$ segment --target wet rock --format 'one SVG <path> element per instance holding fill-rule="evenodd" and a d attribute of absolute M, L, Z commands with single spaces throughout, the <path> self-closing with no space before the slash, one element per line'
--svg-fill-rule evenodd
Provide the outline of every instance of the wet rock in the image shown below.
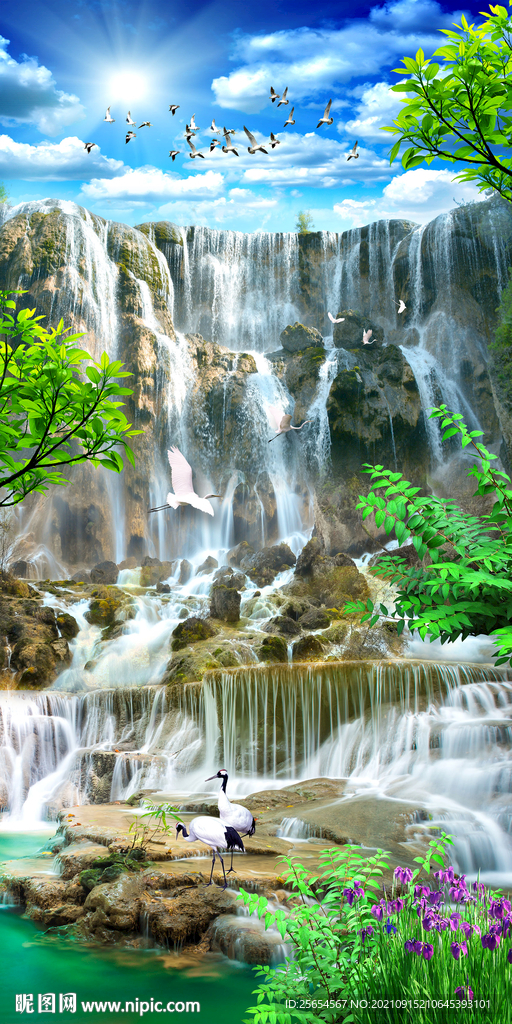
<path fill-rule="evenodd" d="M 245 588 L 246 580 L 244 573 L 237 573 L 230 567 L 223 566 L 214 573 L 213 579 L 215 583 L 225 585 L 229 587 L 233 587 L 238 590 L 241 590 Z"/>
<path fill-rule="evenodd" d="M 301 631 L 301 627 L 293 618 L 286 616 L 275 616 L 263 627 L 264 631 L 273 634 L 281 634 L 287 636 L 297 636 Z"/>
<path fill-rule="evenodd" d="M 42 687 L 48 684 L 53 677 L 57 661 L 56 655 L 49 643 L 38 643 L 29 637 L 19 641 L 12 650 L 11 659 L 11 668 L 19 673 L 17 682 L 19 687 L 29 689 Z"/>
<path fill-rule="evenodd" d="M 71 578 L 73 582 L 88 584 L 92 582 L 90 573 L 85 571 L 79 571 L 74 574 Z"/>
<path fill-rule="evenodd" d="M 218 561 L 212 556 L 207 556 L 207 557 L 200 566 L 196 569 L 196 576 L 204 574 L 210 574 L 214 569 L 218 568 Z"/>
<path fill-rule="evenodd" d="M 256 650 L 256 654 L 261 662 L 280 663 L 287 663 L 288 659 L 288 651 L 287 644 L 283 637 L 278 635 L 272 635 L 265 638 Z"/>
<path fill-rule="evenodd" d="M 73 878 L 81 872 L 91 867 L 98 858 L 108 858 L 108 850 L 102 845 L 87 841 L 83 842 L 72 843 L 61 850 L 59 854 L 59 863 L 61 866 L 61 876 L 62 880 L 68 880 Z"/>
<path fill-rule="evenodd" d="M 325 559 L 325 551 L 321 541 L 318 537 L 313 536 L 306 544 L 300 553 L 296 562 L 295 569 L 295 575 L 304 576 L 311 574 L 315 565 L 321 560 Z"/>
<path fill-rule="evenodd" d="M 344 316 L 344 321 L 333 326 L 333 338 L 335 347 L 349 349 L 363 349 L 376 348 L 384 339 L 384 330 L 368 317 L 358 311 L 349 309 L 339 312 L 336 318 Z M 363 331 L 372 329 L 372 335 L 370 339 L 371 346 L 363 346 Z"/>
<path fill-rule="evenodd" d="M 287 326 L 282 332 L 280 336 L 280 341 L 283 348 L 286 352 L 294 353 L 312 347 L 323 347 L 323 338 L 320 332 L 314 328 L 308 327 L 296 321 L 295 324 Z"/>
<path fill-rule="evenodd" d="M 176 563 L 171 561 L 162 561 L 155 559 L 144 558 L 144 563 L 140 571 L 140 585 L 146 587 L 153 586 L 174 574 Z"/>
<path fill-rule="evenodd" d="M 192 616 L 182 622 L 173 630 L 172 635 L 171 649 L 176 652 L 189 645 L 209 638 L 217 634 L 220 630 L 209 620 Z"/>
<path fill-rule="evenodd" d="M 193 567 L 191 563 L 186 559 L 181 559 L 178 581 L 180 585 L 186 584 L 191 578 L 193 574 Z"/>
<path fill-rule="evenodd" d="M 61 637 L 51 643 L 51 647 L 56 659 L 57 663 L 61 662 L 65 664 L 70 664 L 72 660 L 72 656 L 67 640 L 63 637 Z"/>
<path fill-rule="evenodd" d="M 27 578 L 28 574 L 28 562 L 22 559 L 20 559 L 10 564 L 9 571 L 13 576 Z"/>
<path fill-rule="evenodd" d="M 283 940 L 278 931 L 270 929 L 265 931 L 263 923 L 256 919 L 227 914 L 217 917 L 212 926 L 210 945 L 211 950 L 219 950 L 231 960 L 238 961 L 249 964 L 267 965 L 279 962 L 282 958 L 283 950 Z"/>
<path fill-rule="evenodd" d="M 88 930 L 93 933 L 104 928 L 111 930 L 125 932 L 137 932 L 143 888 L 144 884 L 141 877 L 124 874 L 116 881 L 99 885 L 93 888 L 85 900 L 84 909 L 87 916 L 85 924 Z"/>
<path fill-rule="evenodd" d="M 298 662 L 323 660 L 325 652 L 325 645 L 317 636 L 309 635 L 299 639 L 293 644 L 292 651 L 292 660 Z"/>
<path fill-rule="evenodd" d="M 298 597 L 308 597 L 311 603 L 323 605 L 328 609 L 341 609 L 348 601 L 357 600 L 366 600 L 370 595 L 368 585 L 364 575 L 360 573 L 355 566 L 336 566 L 332 560 L 326 558 L 323 564 L 317 566 L 311 576 L 304 578 L 297 576 L 281 589 L 287 595 Z"/>
<path fill-rule="evenodd" d="M 118 564 L 119 572 L 126 569 L 131 570 L 136 569 L 139 563 L 140 564 L 135 556 L 130 556 Z"/>
<path fill-rule="evenodd" d="M 229 550 L 226 557 L 229 564 L 239 567 L 241 561 L 244 557 L 254 555 L 254 548 L 246 541 L 242 541 L 233 548 Z"/>
<path fill-rule="evenodd" d="M 245 556 L 240 563 L 240 567 L 259 587 L 271 584 L 278 573 L 296 564 L 296 557 L 287 544 L 279 544 L 271 547 L 266 547 L 255 554 Z"/>
<path fill-rule="evenodd" d="M 79 629 L 77 621 L 70 613 L 64 612 L 59 612 L 57 616 L 57 625 L 63 637 L 64 637 L 68 640 L 72 639 L 77 636 Z"/>
<path fill-rule="evenodd" d="M 236 588 L 217 583 L 212 586 L 210 593 L 210 616 L 226 622 L 235 622 L 239 620 L 240 616 L 241 595 Z"/>
<path fill-rule="evenodd" d="M 157 557 L 145 556 L 142 561 L 142 567 L 151 566 L 161 566 L 162 564 L 161 560 Z"/>
<path fill-rule="evenodd" d="M 157 582 L 156 587 L 156 592 L 159 594 L 168 594 L 172 591 L 170 585 L 165 583 Z"/>
<path fill-rule="evenodd" d="M 89 609 L 85 614 L 85 617 L 89 623 L 104 627 L 112 625 L 115 621 L 125 602 L 125 598 L 122 592 L 112 587 L 103 586 L 95 588 L 92 592 L 92 600 Z"/>
<path fill-rule="evenodd" d="M 116 563 L 106 560 L 95 565 L 90 574 L 91 582 L 95 584 L 111 585 L 117 582 L 119 571 Z"/>
<path fill-rule="evenodd" d="M 332 615 L 320 608 L 313 608 L 299 618 L 299 623 L 302 629 L 311 630 L 316 630 L 328 628 L 331 621 Z"/>
<path fill-rule="evenodd" d="M 177 946 L 187 942 L 197 942 L 204 934 L 213 920 L 223 914 L 233 913 L 237 904 L 235 894 L 221 889 L 216 886 L 208 887 L 203 885 L 199 887 L 177 889 L 170 893 L 168 898 L 163 898 L 157 902 L 147 903 L 145 909 L 147 924 L 150 935 L 158 942 L 164 945 Z M 221 877 L 214 873 L 214 883 L 220 881 Z"/>

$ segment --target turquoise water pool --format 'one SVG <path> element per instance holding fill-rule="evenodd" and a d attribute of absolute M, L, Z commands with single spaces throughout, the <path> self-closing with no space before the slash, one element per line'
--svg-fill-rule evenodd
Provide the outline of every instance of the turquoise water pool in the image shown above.
<path fill-rule="evenodd" d="M 16 1024 L 25 1020 L 40 1023 L 52 1021 L 99 1024 L 132 1024 L 136 1021 L 155 1022 L 165 1020 L 204 1024 L 242 1024 L 246 1007 L 252 1003 L 251 993 L 257 981 L 250 968 L 235 964 L 215 954 L 209 954 L 201 960 L 185 963 L 173 954 L 154 949 L 140 950 L 86 946 L 40 930 L 30 921 L 23 919 L 19 910 L 2 906 L 0 914 L 0 957 L 2 981 L 0 992 L 0 1021 L 4 1024 Z M 0 832 L 0 862 L 14 858 L 34 856 L 48 838 L 40 834 L 9 834 Z M 113 1006 L 83 1008 L 82 1003 L 105 1003 L 120 1004 L 117 1009 Z M 39 996 L 48 996 L 39 1007 Z M 186 1010 L 186 1003 L 197 1005 Z M 160 1013 L 154 1006 L 162 1003 Z M 76 1011 L 71 1010 L 75 1000 Z"/>

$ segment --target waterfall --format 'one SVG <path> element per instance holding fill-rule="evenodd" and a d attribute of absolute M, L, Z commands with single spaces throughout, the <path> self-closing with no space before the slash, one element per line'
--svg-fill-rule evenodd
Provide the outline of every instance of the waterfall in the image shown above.
<path fill-rule="evenodd" d="M 4 756 L 2 771 L 11 814 L 28 818 L 57 796 L 69 774 L 72 800 L 90 795 L 91 750 L 112 751 L 113 770 L 110 799 L 122 799 L 141 789 L 155 789 L 179 797 L 208 790 L 204 780 L 224 765 L 230 774 L 230 794 L 242 796 L 258 790 L 319 776 L 348 779 L 344 799 L 363 793 L 410 802 L 411 812 L 422 807 L 432 823 L 454 834 L 456 859 L 463 870 L 512 871 L 512 778 L 511 745 L 512 675 L 508 670 L 479 665 L 349 662 L 306 666 L 273 666 L 208 672 L 203 683 L 174 688 L 150 687 L 93 692 L 76 696 L 7 694 L 0 697 L 0 716 Z"/>

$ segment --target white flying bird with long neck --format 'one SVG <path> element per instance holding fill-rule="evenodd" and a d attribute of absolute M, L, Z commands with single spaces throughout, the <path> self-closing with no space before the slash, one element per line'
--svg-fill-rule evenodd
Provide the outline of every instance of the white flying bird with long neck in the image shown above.
<path fill-rule="evenodd" d="M 172 485 L 174 493 L 168 492 L 166 504 L 147 510 L 153 512 L 171 507 L 176 509 L 180 506 L 190 505 L 203 512 L 214 515 L 214 509 L 208 499 L 213 497 L 222 498 L 217 494 L 209 494 L 202 498 L 198 496 L 194 490 L 191 466 L 177 447 L 173 446 L 167 453 L 171 469 Z"/>
<path fill-rule="evenodd" d="M 291 425 L 292 415 L 290 414 L 285 414 L 279 407 L 269 406 L 268 412 L 272 425 L 277 432 L 273 438 L 269 439 L 269 443 L 282 433 L 286 433 L 292 430 L 301 430 L 303 426 L 312 421 L 306 420 L 298 427 Z"/>
<path fill-rule="evenodd" d="M 332 314 L 328 311 L 328 317 L 333 324 L 339 323 L 344 321 L 345 319 L 344 317 L 334 318 Z"/>
<path fill-rule="evenodd" d="M 394 300 L 395 302 L 399 307 L 397 311 L 398 315 L 405 311 L 407 307 L 402 299 L 400 299 L 398 303 Z"/>
<path fill-rule="evenodd" d="M 374 338 L 372 342 L 369 340 L 372 335 L 372 329 L 367 329 L 369 330 L 363 330 L 363 345 L 372 344 L 375 340 Z"/>
<path fill-rule="evenodd" d="M 126 122 L 131 125 L 133 126 L 137 123 L 132 119 L 131 114 L 131 113 L 129 110 L 126 118 Z"/>
<path fill-rule="evenodd" d="M 115 119 L 112 118 L 110 114 L 110 106 L 109 106 L 106 111 L 105 118 L 104 116 L 104 121 L 108 122 L 109 123 L 115 123 Z"/>

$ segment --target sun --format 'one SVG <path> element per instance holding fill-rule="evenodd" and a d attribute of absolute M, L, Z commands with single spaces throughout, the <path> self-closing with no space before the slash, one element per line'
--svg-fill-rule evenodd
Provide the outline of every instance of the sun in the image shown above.
<path fill-rule="evenodd" d="M 112 75 L 109 80 L 109 95 L 116 100 L 124 100 L 130 103 L 145 99 L 149 90 L 147 78 L 139 73 L 128 70 L 120 70 Z"/>

